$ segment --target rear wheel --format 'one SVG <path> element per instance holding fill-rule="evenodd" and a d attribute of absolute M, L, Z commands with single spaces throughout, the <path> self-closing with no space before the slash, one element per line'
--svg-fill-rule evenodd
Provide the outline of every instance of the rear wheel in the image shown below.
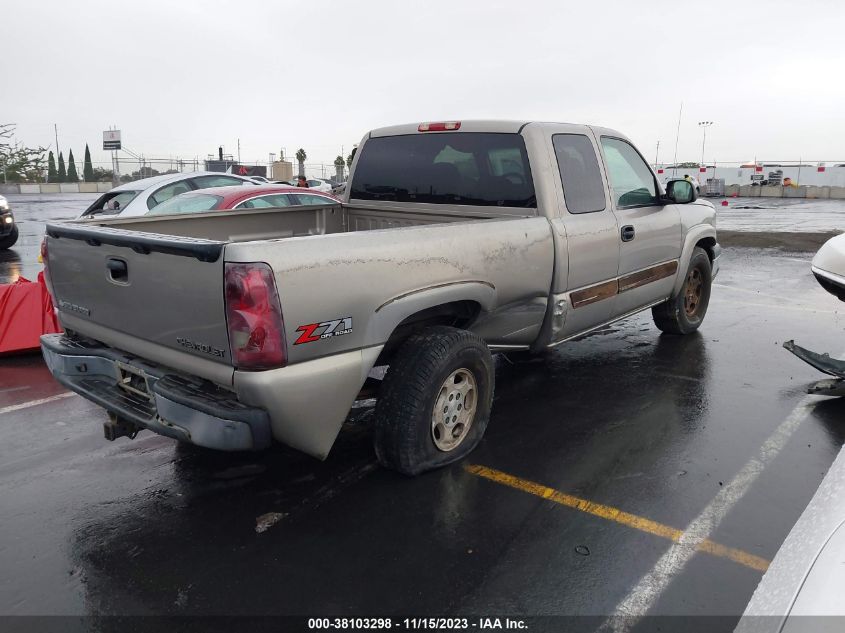
<path fill-rule="evenodd" d="M 476 334 L 450 327 L 432 327 L 410 338 L 403 344 L 390 366 L 381 389 L 375 413 L 375 450 L 381 465 L 408 475 L 415 475 L 459 460 L 471 452 L 482 438 L 489 420 L 494 388 L 494 367 L 491 355 L 485 343 Z"/>
<path fill-rule="evenodd" d="M 687 334 L 693 332 L 699 328 L 706 314 L 710 297 L 712 277 L 710 260 L 705 250 L 697 246 L 693 252 L 685 277 L 684 283 L 678 293 L 665 302 L 652 308 L 653 319 L 657 327 L 665 333 L 676 334 Z"/>
<path fill-rule="evenodd" d="M 11 233 L 8 235 L 0 238 L 0 250 L 5 250 L 9 248 L 14 245 L 17 241 L 19 234 L 18 227 L 13 225 Z"/>

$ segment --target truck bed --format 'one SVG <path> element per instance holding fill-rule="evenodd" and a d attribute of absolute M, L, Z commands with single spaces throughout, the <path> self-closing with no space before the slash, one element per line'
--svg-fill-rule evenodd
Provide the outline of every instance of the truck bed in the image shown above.
<path fill-rule="evenodd" d="M 229 242 L 241 242 L 386 229 L 510 217 L 529 217 L 528 210 L 533 215 L 534 210 L 498 209 L 494 207 L 468 207 L 437 205 L 420 205 L 410 212 L 408 206 L 391 208 L 389 204 L 379 203 L 368 205 L 338 205 L 219 211 L 180 215 L 164 215 L 123 218 L 97 218 L 81 222 L 82 226 L 107 227 L 129 231 Z"/>

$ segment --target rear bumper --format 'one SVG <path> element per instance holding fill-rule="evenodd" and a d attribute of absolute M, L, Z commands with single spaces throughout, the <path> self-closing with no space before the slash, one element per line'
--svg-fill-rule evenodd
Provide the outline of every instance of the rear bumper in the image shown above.
<path fill-rule="evenodd" d="M 226 451 L 261 450 L 271 445 L 270 419 L 266 410 L 241 403 L 234 394 L 201 379 L 185 377 L 168 369 L 100 344 L 73 340 L 61 333 L 41 336 L 42 352 L 48 367 L 55 378 L 69 389 L 96 403 L 117 416 L 156 433 L 205 447 Z"/>

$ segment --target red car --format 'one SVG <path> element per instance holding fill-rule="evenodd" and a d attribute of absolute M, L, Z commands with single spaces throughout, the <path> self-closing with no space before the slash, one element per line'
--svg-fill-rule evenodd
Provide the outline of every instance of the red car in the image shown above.
<path fill-rule="evenodd" d="M 216 210 L 228 210 L 260 208 L 271 208 L 301 205 L 326 205 L 340 203 L 339 199 L 328 193 L 318 192 L 308 189 L 279 185 L 264 185 L 247 187 L 235 186 L 214 187 L 185 193 L 174 197 L 154 207 L 146 215 L 162 215 L 200 213 Z"/>

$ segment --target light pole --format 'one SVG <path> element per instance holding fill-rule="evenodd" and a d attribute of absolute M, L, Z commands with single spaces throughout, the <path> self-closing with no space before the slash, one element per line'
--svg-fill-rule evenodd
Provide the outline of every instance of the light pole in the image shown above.
<path fill-rule="evenodd" d="M 706 129 L 710 126 L 715 122 L 709 121 L 699 121 L 698 125 L 703 131 L 702 150 L 701 167 L 704 167 L 704 157 L 706 138 Z"/>

